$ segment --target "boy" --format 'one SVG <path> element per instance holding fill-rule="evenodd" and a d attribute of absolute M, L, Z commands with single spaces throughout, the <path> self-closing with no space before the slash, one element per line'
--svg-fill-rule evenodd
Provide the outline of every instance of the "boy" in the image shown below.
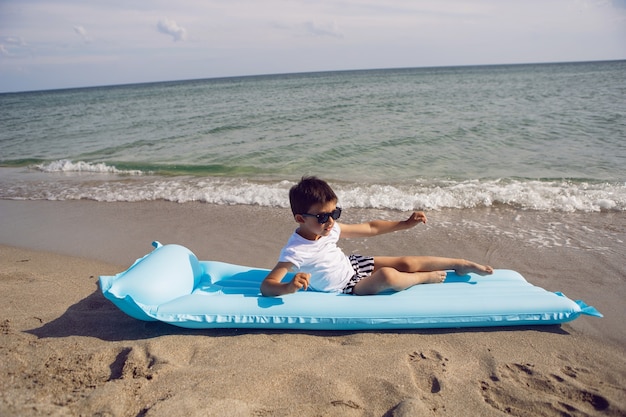
<path fill-rule="evenodd" d="M 493 269 L 467 260 L 425 256 L 383 257 L 367 257 L 359 255 L 346 256 L 336 244 L 339 238 L 368 237 L 410 228 L 427 221 L 424 212 L 414 212 L 406 221 L 393 221 L 377 220 L 359 224 L 341 224 L 335 221 L 341 216 L 341 209 L 337 207 L 338 199 L 331 187 L 324 181 L 315 177 L 303 177 L 301 181 L 290 189 L 289 195 L 291 208 L 295 220 L 299 225 L 280 254 L 279 261 L 261 284 L 261 291 L 264 296 L 279 296 L 310 288 L 315 291 L 336 292 L 359 295 L 372 295 L 387 290 L 400 291 L 417 284 L 444 282 L 446 275 L 445 270 L 453 270 L 461 276 L 471 272 L 486 275 L 493 273 Z M 290 282 L 281 282 L 289 271 L 298 271 Z"/>

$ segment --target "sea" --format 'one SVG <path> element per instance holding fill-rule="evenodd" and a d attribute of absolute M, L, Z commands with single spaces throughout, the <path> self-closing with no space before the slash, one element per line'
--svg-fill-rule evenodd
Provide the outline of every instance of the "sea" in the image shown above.
<path fill-rule="evenodd" d="M 406 210 L 470 209 L 480 207 L 509 207 L 516 210 L 573 213 L 626 212 L 626 61 L 391 69 L 269 75 L 0 94 L 0 199 L 26 200 L 165 201 L 288 207 L 287 190 L 304 175 L 315 175 L 328 181 L 336 189 L 342 207 Z"/>

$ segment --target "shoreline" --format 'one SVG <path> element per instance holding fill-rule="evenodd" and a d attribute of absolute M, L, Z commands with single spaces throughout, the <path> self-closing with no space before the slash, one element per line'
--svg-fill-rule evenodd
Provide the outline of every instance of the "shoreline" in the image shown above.
<path fill-rule="evenodd" d="M 415 234 L 401 232 L 365 240 L 345 241 L 344 250 L 380 254 L 407 252 L 458 255 L 521 271 L 531 283 L 595 305 L 606 318 L 582 317 L 559 326 L 549 326 L 369 332 L 340 331 L 190 330 L 153 322 L 143 322 L 128 317 L 102 296 L 97 284 L 98 275 L 114 275 L 151 250 L 150 241 L 184 244 L 201 258 L 270 267 L 293 227 L 288 210 L 249 206 L 213 206 L 205 204 L 18 201 L 0 200 L 3 221 L 0 225 L 0 292 L 6 298 L 0 309 L 0 414 L 8 416 L 72 415 L 155 416 L 221 415 L 316 416 L 444 416 L 473 415 L 618 416 L 626 414 L 626 375 L 623 325 L 623 276 L 619 262 L 619 243 L 606 240 L 607 249 L 596 251 L 567 247 L 525 245 L 505 227 L 512 214 L 521 215 L 524 224 L 532 229 L 551 217 L 498 211 L 429 212 L 429 224 Z M 405 213 L 370 210 L 348 210 L 344 222 L 360 221 L 373 216 L 403 217 Z M 604 222 L 622 233 L 616 219 L 600 218 L 587 226 L 591 235 Z M 596 268 L 602 272 L 586 281 L 580 276 Z M 496 219 L 499 232 L 485 233 Z"/>

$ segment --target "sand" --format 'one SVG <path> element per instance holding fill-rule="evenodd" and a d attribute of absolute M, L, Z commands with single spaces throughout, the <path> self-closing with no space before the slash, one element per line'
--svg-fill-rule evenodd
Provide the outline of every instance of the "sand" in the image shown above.
<path fill-rule="evenodd" d="M 421 253 L 466 257 L 521 271 L 532 283 L 591 303 L 605 314 L 605 318 L 584 317 L 560 326 L 373 332 L 326 332 L 243 330 L 189 330 L 158 323 L 136 321 L 122 313 L 102 296 L 97 284 L 98 276 L 116 274 L 149 251 L 151 240 L 184 244 L 201 258 L 271 267 L 283 242 L 294 227 L 285 210 L 246 206 L 228 207 L 203 204 L 16 201 L 0 201 L 0 295 L 0 416 L 84 415 L 115 416 L 479 416 L 626 416 L 626 335 L 624 329 L 624 271 L 621 265 L 624 215 L 596 216 L 586 233 L 601 235 L 605 248 L 599 252 L 561 246 L 526 245 L 506 230 L 507 217 L 519 215 L 499 210 L 430 213 L 430 222 L 418 235 L 402 232 L 363 241 L 346 241 L 345 251 L 357 250 L 377 255 L 399 254 L 399 247 Z M 405 215 L 356 209 L 344 219 L 356 221 L 369 216 Z M 551 220 L 544 215 L 524 214 L 525 231 Z M 487 234 L 475 224 L 497 223 L 499 233 Z"/>

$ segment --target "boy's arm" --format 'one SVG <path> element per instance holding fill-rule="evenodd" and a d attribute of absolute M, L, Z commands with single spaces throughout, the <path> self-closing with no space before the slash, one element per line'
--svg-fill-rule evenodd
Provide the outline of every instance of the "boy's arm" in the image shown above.
<path fill-rule="evenodd" d="M 421 223 L 426 223 L 427 221 L 426 215 L 422 212 L 414 212 L 407 220 L 399 221 L 374 220 L 366 223 L 354 224 L 341 224 L 341 238 L 350 238 L 369 237 L 411 228 Z"/>
<path fill-rule="evenodd" d="M 293 264 L 286 262 L 279 262 L 265 278 L 261 284 L 261 292 L 263 296 L 278 296 L 297 292 L 302 288 L 307 289 L 309 284 L 310 274 L 301 272 L 296 274 L 291 281 L 285 283 L 281 282 L 287 273 L 292 270 Z"/>

